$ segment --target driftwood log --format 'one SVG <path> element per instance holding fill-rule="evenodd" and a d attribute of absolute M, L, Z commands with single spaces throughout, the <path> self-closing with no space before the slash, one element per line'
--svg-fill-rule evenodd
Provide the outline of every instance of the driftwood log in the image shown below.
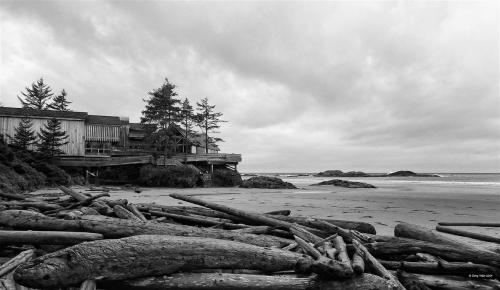
<path fill-rule="evenodd" d="M 475 233 L 467 231 L 455 229 L 449 227 L 437 225 L 436 228 L 437 231 L 455 235 L 461 236 L 488 242 L 496 243 L 500 244 L 500 238 L 495 237 L 483 234 Z"/>
<path fill-rule="evenodd" d="M 239 229 L 248 228 L 249 226 L 247 225 L 235 224 L 231 222 L 227 223 L 214 221 L 208 218 L 196 217 L 190 215 L 186 215 L 174 214 L 165 212 L 157 211 L 150 211 L 151 215 L 156 216 L 166 217 L 183 223 L 187 223 L 192 225 L 207 226 L 207 227 L 212 226 L 220 226 L 226 229 Z"/>
<path fill-rule="evenodd" d="M 419 262 L 397 261 L 380 261 L 384 267 L 390 270 L 401 270 L 412 273 L 431 274 L 437 274 L 454 275 L 468 277 L 472 274 L 479 274 L 487 276 L 500 277 L 500 269 L 495 267 L 479 264 L 460 262 L 448 262 L 444 261 L 436 262 Z"/>
<path fill-rule="evenodd" d="M 100 277 L 110 280 L 120 280 L 138 277 L 162 275 L 194 269 L 209 268 L 237 268 L 244 264 L 247 269 L 256 269 L 269 272 L 294 269 L 306 271 L 311 267 L 313 261 L 308 257 L 295 253 L 278 249 L 267 248 L 236 242 L 205 238 L 150 235 L 144 235 L 120 239 L 95 241 L 80 244 L 42 256 L 20 266 L 15 272 L 14 277 L 17 282 L 27 287 L 63 287 L 81 283 L 85 280 Z"/>
<path fill-rule="evenodd" d="M 468 279 L 458 276 L 449 276 L 445 275 L 441 276 L 432 275 L 416 274 L 401 272 L 400 271 L 397 275 L 403 279 L 410 279 L 418 282 L 427 286 L 432 289 L 447 290 L 469 290 L 473 289 L 478 290 L 495 290 L 500 288 L 500 284 L 497 280 L 491 279 L 478 279 L 474 280 L 472 277 Z"/>
<path fill-rule="evenodd" d="M 42 214 L 29 211 L 15 210 L 0 211 L 0 225 L 8 226 L 17 229 L 58 231 L 82 231 L 102 234 L 106 238 L 118 238 L 146 234 L 187 236 L 215 238 L 238 241 L 245 243 L 261 246 L 276 247 L 283 247 L 293 242 L 287 239 L 272 236 L 248 234 L 218 229 L 202 228 L 181 225 L 138 221 L 121 219 L 102 216 L 82 216 L 80 220 L 64 220 L 48 217 Z"/>
<path fill-rule="evenodd" d="M 303 278 L 299 278 L 291 276 L 272 276 L 241 274 L 217 273 L 179 273 L 171 275 L 158 277 L 152 277 L 121 281 L 117 284 L 115 289 L 134 290 L 151 290 L 155 289 L 174 290 L 182 289 L 211 290 L 314 290 L 328 290 L 332 289 L 355 290 L 386 290 L 391 289 L 389 284 L 384 279 L 374 275 L 368 274 L 364 274 L 351 279 L 340 281 L 330 281 L 318 279 L 314 277 Z"/>
<path fill-rule="evenodd" d="M 365 222 L 348 221 L 344 220 L 320 219 L 297 216 L 285 216 L 279 215 L 277 216 L 271 216 L 274 218 L 292 223 L 297 223 L 301 225 L 313 228 L 323 229 L 323 225 L 317 222 L 319 220 L 324 221 L 347 230 L 356 230 L 360 232 L 372 234 L 376 234 L 376 231 L 373 225 Z"/>
<path fill-rule="evenodd" d="M 67 187 L 60 185 L 62 186 L 58 186 L 59 189 L 65 193 L 71 196 L 77 200 L 78 201 L 84 201 L 89 197 L 81 193 L 75 191 Z"/>
<path fill-rule="evenodd" d="M 482 251 L 483 255 L 487 255 L 492 253 L 500 257 L 498 253 L 495 254 L 496 249 L 485 248 L 483 247 L 480 248 L 467 243 L 456 240 L 443 235 L 434 230 L 428 229 L 424 227 L 407 223 L 400 223 L 395 226 L 394 233 L 396 237 L 400 237 L 426 241 L 434 243 L 444 244 L 451 245 L 460 249 L 468 249 L 472 251 Z"/>
<path fill-rule="evenodd" d="M 120 218 L 125 219 L 140 221 L 142 221 L 141 219 L 131 212 L 124 207 L 120 205 L 115 205 L 113 208 L 114 213 Z"/>
<path fill-rule="evenodd" d="M 98 233 L 77 232 L 57 231 L 20 231 L 0 230 L 0 245 L 15 244 L 30 244 L 37 245 L 41 244 L 54 245 L 72 245 L 87 241 L 90 241 L 103 239 L 103 235 Z"/>
<path fill-rule="evenodd" d="M 492 252 L 471 248 L 462 248 L 450 245 L 432 243 L 424 241 L 408 239 L 400 239 L 389 242 L 378 242 L 365 244 L 366 248 L 374 255 L 380 257 L 384 257 L 405 254 L 427 253 L 438 256 L 448 261 L 469 262 L 488 265 L 496 267 L 500 267 L 500 255 Z"/>
<path fill-rule="evenodd" d="M 438 222 L 438 225 L 443 226 L 469 226 L 488 227 L 500 227 L 500 223 L 490 223 L 472 222 Z"/>
<path fill-rule="evenodd" d="M 20 253 L 16 256 L 1 265 L 0 266 L 0 277 L 13 270 L 21 264 L 25 262 L 30 260 L 35 255 L 35 251 L 31 249 L 27 250 Z"/>
<path fill-rule="evenodd" d="M 365 246 L 360 243 L 355 239 L 352 242 L 356 250 L 356 252 L 360 254 L 364 260 L 367 267 L 371 269 L 372 273 L 374 273 L 382 277 L 387 280 L 394 289 L 405 290 L 405 288 L 394 275 L 387 270 L 365 247 Z"/>

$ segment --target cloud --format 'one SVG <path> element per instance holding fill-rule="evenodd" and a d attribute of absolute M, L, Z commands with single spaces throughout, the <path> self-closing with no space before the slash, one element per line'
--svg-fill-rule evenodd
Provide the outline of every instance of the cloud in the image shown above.
<path fill-rule="evenodd" d="M 177 85 L 180 96 L 196 101 L 207 96 L 230 122 L 223 125 L 224 151 L 243 153 L 242 169 L 249 171 L 313 171 L 331 168 L 383 171 L 401 168 L 430 171 L 497 171 L 500 166 L 500 129 L 498 4 L 494 1 L 420 2 L 393 1 L 375 2 L 247 2 L 77 1 L 2 1 L 0 5 L 2 35 L 1 50 L 0 103 L 17 106 L 16 94 L 25 86 L 42 75 L 57 90 L 64 88 L 71 94 L 74 109 L 102 114 L 126 115 L 138 121 L 146 92 L 159 86 L 165 76 Z"/>

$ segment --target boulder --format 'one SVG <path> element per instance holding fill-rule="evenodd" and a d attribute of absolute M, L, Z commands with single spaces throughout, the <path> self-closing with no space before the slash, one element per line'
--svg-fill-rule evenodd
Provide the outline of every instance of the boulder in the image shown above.
<path fill-rule="evenodd" d="M 315 184 L 312 184 L 312 186 L 331 185 L 343 187 L 352 188 L 376 188 L 375 186 L 367 183 L 360 182 L 356 182 L 344 180 L 336 179 L 326 181 Z"/>
<path fill-rule="evenodd" d="M 257 188 L 280 189 L 296 189 L 296 188 L 292 183 L 286 182 L 281 179 L 276 177 L 262 176 L 256 176 L 243 181 L 240 187 L 245 188 Z"/>

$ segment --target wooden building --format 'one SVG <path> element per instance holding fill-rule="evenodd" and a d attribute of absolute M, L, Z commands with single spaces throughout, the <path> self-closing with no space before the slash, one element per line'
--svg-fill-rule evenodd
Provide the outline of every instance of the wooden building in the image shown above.
<path fill-rule="evenodd" d="M 6 143 L 10 143 L 21 120 L 24 116 L 28 116 L 32 121 L 33 125 L 31 129 L 38 133 L 45 125 L 49 119 L 56 118 L 61 121 L 61 129 L 66 132 L 68 144 L 61 146 L 61 150 L 67 155 L 80 156 L 84 155 L 85 151 L 84 143 L 85 133 L 85 120 L 88 114 L 84 112 L 68 112 L 58 111 L 38 110 L 4 107 L 0 107 L 0 135 L 2 135 Z"/>
<path fill-rule="evenodd" d="M 135 123 L 129 123 L 128 118 L 122 118 L 115 116 L 89 115 L 85 112 L 39 110 L 5 107 L 0 107 L 0 135 L 6 143 L 11 143 L 16 129 L 24 116 L 31 119 L 33 124 L 32 129 L 37 134 L 45 125 L 49 119 L 55 118 L 61 121 L 61 129 L 66 132 L 68 144 L 62 146 L 61 149 L 64 153 L 64 158 L 74 166 L 80 165 L 84 162 L 91 162 L 88 164 L 107 164 L 111 166 L 122 164 L 150 162 L 146 155 L 163 155 L 163 148 L 153 145 L 147 138 L 149 132 L 154 130 L 155 126 Z M 212 166 L 216 164 L 224 164 L 235 167 L 241 160 L 241 154 L 221 154 L 219 148 L 210 137 L 207 154 L 205 148 L 205 139 L 203 135 L 198 133 L 188 134 L 178 126 L 171 126 L 173 136 L 172 140 L 175 144 L 173 159 L 196 164 L 205 163 Z"/>

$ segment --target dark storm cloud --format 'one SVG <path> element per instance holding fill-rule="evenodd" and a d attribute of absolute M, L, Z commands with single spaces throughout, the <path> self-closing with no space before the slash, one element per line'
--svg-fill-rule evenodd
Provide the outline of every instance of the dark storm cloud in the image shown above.
<path fill-rule="evenodd" d="M 3 1 L 1 5 L 2 27 L 2 53 L 1 102 L 7 105 L 16 105 L 15 95 L 29 82 L 43 74 L 56 88 L 65 88 L 72 94 L 75 108 L 103 114 L 129 115 L 137 121 L 146 91 L 156 88 L 165 76 L 178 85 L 180 96 L 198 99 L 209 96 L 230 122 L 224 125 L 224 151 L 244 153 L 242 168 L 249 170 L 291 170 L 302 171 L 334 168 L 379 171 L 407 168 L 418 170 L 471 171 L 497 171 L 500 166 L 500 118 L 498 36 L 498 7 L 495 1 L 398 2 L 253 2 L 71 1 Z"/>

